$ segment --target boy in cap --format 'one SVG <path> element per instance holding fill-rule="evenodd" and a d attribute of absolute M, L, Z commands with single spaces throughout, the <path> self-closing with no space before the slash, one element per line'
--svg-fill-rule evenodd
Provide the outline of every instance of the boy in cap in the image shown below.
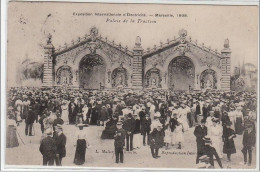
<path fill-rule="evenodd" d="M 116 126 L 117 126 L 117 131 L 115 133 L 114 139 L 115 139 L 114 143 L 115 151 L 116 159 L 116 163 L 119 163 L 119 158 L 120 160 L 120 162 L 123 163 L 123 159 L 124 157 L 123 152 L 123 148 L 125 145 L 125 136 L 126 132 L 125 131 L 122 127 L 122 122 L 118 122 Z"/>

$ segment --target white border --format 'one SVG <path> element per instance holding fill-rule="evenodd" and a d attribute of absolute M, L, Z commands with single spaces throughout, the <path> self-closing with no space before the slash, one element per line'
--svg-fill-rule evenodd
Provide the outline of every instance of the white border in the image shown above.
<path fill-rule="evenodd" d="M 165 171 L 182 171 L 180 172 L 189 171 L 201 172 L 200 171 L 207 172 L 217 172 L 221 169 L 209 170 L 205 170 L 177 168 L 143 168 L 115 168 L 101 167 L 97 168 L 93 167 L 81 167 L 83 168 L 75 167 L 65 167 L 59 168 L 53 167 L 31 166 L 15 166 L 15 168 L 11 166 L 5 166 L 5 143 L 4 138 L 5 140 L 6 100 L 6 68 L 7 46 L 6 47 L 7 39 L 7 3 L 12 0 L 2 0 L 1 3 L 1 116 L 1 171 L 6 171 L 10 172 L 13 171 L 30 172 L 35 171 L 39 172 L 53 171 L 87 171 L 104 171 L 113 170 L 117 172 L 129 170 L 127 171 L 154 171 L 158 170 Z M 112 0 L 75 0 L 56 0 L 55 2 L 87 2 L 120 3 L 153 4 L 153 3 L 168 4 L 188 4 L 197 5 L 201 4 L 206 5 L 255 5 L 259 6 L 259 0 L 206 0 L 202 1 L 180 0 Z M 259 171 L 259 117 L 258 115 L 257 124 L 257 129 L 258 133 L 257 137 L 256 158 L 256 169 L 242 170 L 244 169 L 226 169 L 220 171 L 235 172 L 233 171 L 242 172 L 254 172 Z M 258 82 L 259 80 L 260 71 L 259 68 L 259 48 L 258 50 Z M 20 0 L 16 0 L 21 2 L 32 1 L 37 1 L 37 0 Z M 258 104 L 260 100 L 259 97 L 259 84 L 258 87 Z M 39 2 L 44 2 L 47 0 L 38 0 Z M 259 104 L 257 110 L 259 116 Z M 259 22 L 258 24 L 258 32 L 259 30 Z M 54 1 L 49 0 L 49 2 L 54 2 Z M 258 40 L 258 47 L 259 45 L 259 39 Z M 257 36 L 259 37 L 259 32 Z"/>

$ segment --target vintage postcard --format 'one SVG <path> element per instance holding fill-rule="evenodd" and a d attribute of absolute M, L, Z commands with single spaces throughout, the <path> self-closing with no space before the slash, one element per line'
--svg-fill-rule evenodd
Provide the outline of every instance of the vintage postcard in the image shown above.
<path fill-rule="evenodd" d="M 77 168 L 95 169 L 114 168 L 175 170 L 184 169 L 258 169 L 258 125 L 257 121 L 258 97 L 258 6 L 250 6 L 150 4 L 83 3 L 61 2 L 8 2 L 7 17 L 7 67 L 6 114 L 4 119 L 6 123 L 4 136 L 5 168 L 48 168 L 62 168 L 66 169 Z"/>

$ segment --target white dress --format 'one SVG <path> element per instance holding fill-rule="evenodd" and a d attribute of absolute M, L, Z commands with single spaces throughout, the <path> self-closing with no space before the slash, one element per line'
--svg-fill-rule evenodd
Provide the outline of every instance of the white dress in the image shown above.
<path fill-rule="evenodd" d="M 89 109 L 87 105 L 86 105 L 82 108 L 83 116 L 83 120 L 85 121 L 87 117 L 87 114 Z"/>
<path fill-rule="evenodd" d="M 183 129 L 182 125 L 179 125 L 178 127 L 177 125 L 174 131 L 175 135 L 174 134 L 175 137 L 175 141 L 177 145 L 179 142 L 183 143 L 184 141 L 184 135 L 182 129 Z"/>
<path fill-rule="evenodd" d="M 236 116 L 234 111 L 230 112 L 229 111 L 228 115 L 231 122 L 232 122 L 231 129 L 235 130 L 235 126 Z"/>
<path fill-rule="evenodd" d="M 222 157 L 223 159 L 223 154 L 222 150 L 223 146 L 222 139 L 223 129 L 221 125 L 217 124 L 216 126 L 210 126 L 212 127 L 207 129 L 209 129 L 209 134 L 207 135 L 209 135 L 212 142 L 212 146 L 216 149 L 216 151 L 221 159 Z"/>
<path fill-rule="evenodd" d="M 68 118 L 69 113 L 68 108 L 68 104 L 63 104 L 65 105 L 61 105 L 61 111 L 62 109 L 61 117 L 63 121 L 67 124 L 69 121 L 69 116 Z"/>

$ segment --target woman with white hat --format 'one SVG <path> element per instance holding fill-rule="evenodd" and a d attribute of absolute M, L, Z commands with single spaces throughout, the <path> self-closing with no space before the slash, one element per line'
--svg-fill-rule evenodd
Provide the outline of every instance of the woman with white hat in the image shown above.
<path fill-rule="evenodd" d="M 69 117 L 68 104 L 66 100 L 65 99 L 62 103 L 61 107 L 62 113 L 61 114 L 61 118 L 64 120 L 65 124 L 69 124 Z"/>
<path fill-rule="evenodd" d="M 85 131 L 83 131 L 84 124 L 78 124 L 79 129 L 80 130 L 76 131 L 75 137 L 76 135 L 77 141 L 75 155 L 74 159 L 74 163 L 77 165 L 81 165 L 85 163 L 85 159 L 86 149 L 88 145 L 89 147 L 89 144 L 86 139 L 87 138 L 86 135 Z"/>

